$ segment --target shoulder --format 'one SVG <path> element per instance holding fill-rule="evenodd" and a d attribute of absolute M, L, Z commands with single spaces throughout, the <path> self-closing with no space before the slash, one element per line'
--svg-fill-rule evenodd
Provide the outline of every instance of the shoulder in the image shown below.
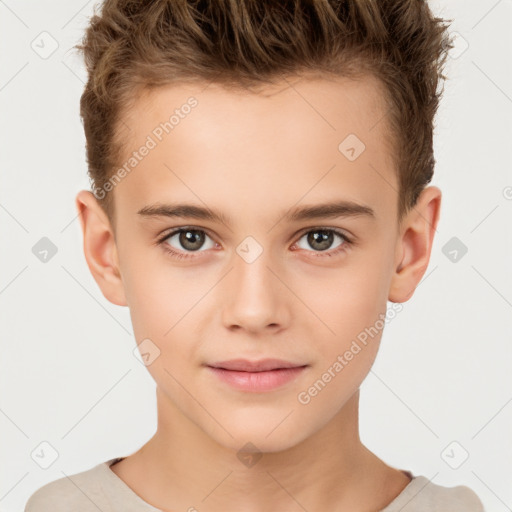
<path fill-rule="evenodd" d="M 476 493 L 468 487 L 463 485 L 452 487 L 448 487 L 436 484 L 432 482 L 425 476 L 416 476 L 395 500 L 381 512 L 394 512 L 399 510 L 402 512 L 485 512 L 483 505 Z"/>
<path fill-rule="evenodd" d="M 69 510 L 79 510 L 82 512 L 104 510 L 103 506 L 105 499 L 102 487 L 102 476 L 105 463 L 101 463 L 88 470 L 58 479 L 48 483 L 35 491 L 29 498 L 25 506 L 24 512 L 69 512 Z"/>

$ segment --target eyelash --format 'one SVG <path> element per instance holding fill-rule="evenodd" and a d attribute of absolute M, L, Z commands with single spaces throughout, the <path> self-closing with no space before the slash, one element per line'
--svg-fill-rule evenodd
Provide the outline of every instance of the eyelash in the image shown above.
<path fill-rule="evenodd" d="M 315 227 L 301 233 L 298 239 L 299 240 L 305 235 L 311 232 L 321 231 L 323 232 L 334 233 L 342 238 L 343 242 L 340 246 L 330 252 L 324 251 L 307 251 L 309 252 L 313 252 L 314 257 L 333 257 L 344 251 L 355 243 L 346 234 L 336 229 L 332 228 Z M 179 233 L 190 231 L 198 231 L 210 236 L 205 230 L 193 227 L 182 227 L 172 231 L 159 238 L 156 243 L 162 246 L 165 252 L 167 252 L 170 256 L 179 260 L 191 258 L 195 258 L 196 256 L 189 254 L 176 251 L 164 242 L 172 236 Z"/>

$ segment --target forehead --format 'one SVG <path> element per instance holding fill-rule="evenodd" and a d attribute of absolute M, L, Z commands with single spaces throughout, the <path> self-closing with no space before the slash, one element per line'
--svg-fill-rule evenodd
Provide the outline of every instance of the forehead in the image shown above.
<path fill-rule="evenodd" d="M 264 204 L 271 217 L 273 204 L 279 211 L 300 201 L 310 204 L 325 200 L 342 198 L 374 205 L 375 210 L 393 210 L 397 193 L 397 181 L 389 145 L 385 103 L 378 81 L 369 77 L 363 80 L 335 79 L 320 79 L 284 80 L 279 84 L 262 88 L 255 92 L 227 89 L 217 84 L 183 84 L 157 88 L 141 96 L 123 119 L 124 131 L 121 137 L 127 150 L 121 163 L 130 171 L 114 191 L 116 208 L 129 208 L 132 212 L 156 202 L 186 200 L 225 211 L 228 216 L 236 216 L 237 209 L 255 213 Z"/>

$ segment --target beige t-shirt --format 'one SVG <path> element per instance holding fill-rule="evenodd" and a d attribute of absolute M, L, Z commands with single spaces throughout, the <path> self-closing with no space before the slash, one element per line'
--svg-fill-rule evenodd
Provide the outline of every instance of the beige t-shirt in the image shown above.
<path fill-rule="evenodd" d="M 26 503 L 25 512 L 163 512 L 146 502 L 110 469 L 110 466 L 123 458 L 115 458 L 99 464 L 88 470 L 50 482 L 34 492 Z M 485 512 L 482 504 L 477 495 L 467 486 L 445 487 L 433 483 L 423 476 L 415 476 L 409 471 L 401 470 L 413 479 L 387 507 L 380 512 Z"/>

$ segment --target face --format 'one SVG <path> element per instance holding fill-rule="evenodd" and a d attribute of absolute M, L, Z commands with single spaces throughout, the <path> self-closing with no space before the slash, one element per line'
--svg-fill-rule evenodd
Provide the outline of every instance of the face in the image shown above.
<path fill-rule="evenodd" d="M 238 449 L 249 440 L 261 450 L 276 451 L 296 445 L 328 424 L 356 392 L 368 373 L 378 351 L 393 272 L 397 264 L 397 180 L 386 141 L 385 108 L 376 82 L 317 79 L 285 82 L 256 94 L 228 91 L 213 84 L 164 87 L 141 97 L 126 118 L 127 159 L 138 150 L 137 162 L 114 188 L 116 251 L 123 296 L 130 310 L 135 336 L 158 388 L 159 407 L 180 415 L 222 445 Z M 258 361 L 275 358 L 287 362 L 296 369 L 253 372 L 214 370 L 209 366 L 235 359 Z"/>

